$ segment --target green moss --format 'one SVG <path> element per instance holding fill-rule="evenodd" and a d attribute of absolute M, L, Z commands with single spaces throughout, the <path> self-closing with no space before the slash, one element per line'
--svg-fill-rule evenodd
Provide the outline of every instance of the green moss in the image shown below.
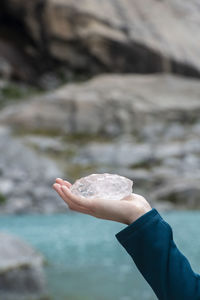
<path fill-rule="evenodd" d="M 3 97 L 7 98 L 8 99 L 14 98 L 17 99 L 21 98 L 23 94 L 21 91 L 21 90 L 14 86 L 7 86 L 2 89 L 2 93 Z"/>
<path fill-rule="evenodd" d="M 143 169 L 147 170 L 151 169 L 152 165 L 150 162 L 146 161 L 142 162 L 136 164 L 130 165 L 130 167 L 129 168 L 134 170 L 135 169 Z"/>
<path fill-rule="evenodd" d="M 6 201 L 6 197 L 2 194 L 0 192 L 0 205 L 5 203 Z"/>
<path fill-rule="evenodd" d="M 8 83 L 3 86 L 0 91 L 0 107 L 2 107 L 11 102 L 17 101 L 33 96 L 42 92 L 42 90 L 31 86 L 14 83 L 12 82 L 13 83 Z"/>
<path fill-rule="evenodd" d="M 110 137 L 104 134 L 80 133 L 75 133 L 71 134 L 68 134 L 63 137 L 63 140 L 70 143 L 78 143 L 85 144 L 89 142 L 100 142 L 104 143 L 107 142 L 111 142 L 113 139 Z"/>
<path fill-rule="evenodd" d="M 151 170 L 151 168 L 156 166 L 160 166 L 162 163 L 161 161 L 157 159 L 151 158 L 152 159 L 142 161 L 129 166 L 130 169 L 140 169 Z"/>
<path fill-rule="evenodd" d="M 85 165 L 77 164 L 73 164 L 71 165 L 67 165 L 64 171 L 70 179 L 72 181 L 76 180 L 78 178 L 83 177 L 89 175 L 87 174 L 96 173 L 98 169 L 99 168 L 95 165 Z"/>
<path fill-rule="evenodd" d="M 75 157 L 77 153 L 73 148 L 68 148 L 68 149 L 60 151 L 48 150 L 44 152 L 49 156 L 47 157 L 49 157 L 55 161 L 57 161 L 59 165 L 60 164 L 61 164 L 61 168 L 63 167 L 63 163 L 64 161 L 67 165 L 69 160 L 70 161 L 73 157 Z M 40 152 L 40 149 L 34 145 L 32 146 L 36 151 Z"/>
<path fill-rule="evenodd" d="M 33 135 L 53 137 L 61 137 L 63 142 L 63 143 L 72 144 L 82 144 L 80 145 L 86 144 L 90 142 L 109 143 L 114 141 L 114 138 L 109 137 L 104 134 L 100 134 L 80 133 L 64 133 L 56 129 L 39 128 L 35 129 L 20 128 L 15 127 L 14 132 L 15 136 Z"/>
<path fill-rule="evenodd" d="M 24 136 L 28 134 L 29 135 L 34 135 L 50 137 L 55 137 L 60 136 L 58 130 L 56 129 L 45 129 L 41 128 L 35 129 L 30 129 L 23 127 L 18 128 L 16 127 L 12 130 L 14 130 L 13 134 L 16 136 Z"/>

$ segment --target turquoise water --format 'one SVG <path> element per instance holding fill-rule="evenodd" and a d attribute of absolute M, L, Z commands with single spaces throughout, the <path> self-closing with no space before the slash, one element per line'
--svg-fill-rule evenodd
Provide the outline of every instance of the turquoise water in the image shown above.
<path fill-rule="evenodd" d="M 20 236 L 41 252 L 46 257 L 48 264 L 45 268 L 48 283 L 48 287 L 53 300 L 153 300 L 157 299 L 146 282 L 139 273 L 131 259 L 115 238 L 115 234 L 126 226 L 122 224 L 99 220 L 85 215 L 73 214 L 46 216 L 40 215 L 8 216 L 0 217 L 0 230 Z M 173 228 L 175 240 L 181 250 L 189 259 L 195 272 L 200 272 L 200 212 L 171 212 L 163 215 Z"/>

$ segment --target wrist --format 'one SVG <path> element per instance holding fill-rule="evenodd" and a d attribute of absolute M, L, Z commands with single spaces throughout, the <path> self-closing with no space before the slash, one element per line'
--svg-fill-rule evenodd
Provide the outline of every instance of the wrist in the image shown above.
<path fill-rule="evenodd" d="M 131 213 L 131 210 L 130 213 L 127 217 L 125 224 L 129 225 L 131 224 L 141 217 L 152 209 L 150 205 L 148 205 L 150 204 L 146 205 L 142 207 L 137 209 L 137 212 L 136 210 Z"/>

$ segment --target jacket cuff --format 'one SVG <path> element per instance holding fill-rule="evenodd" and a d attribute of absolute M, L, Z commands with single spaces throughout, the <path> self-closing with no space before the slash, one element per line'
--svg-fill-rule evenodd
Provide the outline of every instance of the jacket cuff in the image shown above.
<path fill-rule="evenodd" d="M 153 209 L 146 213 L 135 221 L 119 232 L 115 235 L 117 239 L 122 245 L 126 244 L 126 241 L 133 237 L 134 234 L 137 233 L 152 222 L 154 222 L 155 218 L 158 219 L 156 218 L 162 219 L 162 218 L 156 209 L 153 208 Z"/>

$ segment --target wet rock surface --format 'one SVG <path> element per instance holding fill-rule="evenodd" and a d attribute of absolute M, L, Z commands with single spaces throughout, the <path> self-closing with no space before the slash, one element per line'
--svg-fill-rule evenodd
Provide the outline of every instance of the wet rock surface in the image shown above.
<path fill-rule="evenodd" d="M 0 248 L 0 298 L 6 300 L 45 300 L 49 299 L 47 295 L 45 279 L 43 268 L 44 258 L 37 252 L 27 244 L 18 238 L 4 233 L 0 233 L 0 241 L 1 239 Z"/>

